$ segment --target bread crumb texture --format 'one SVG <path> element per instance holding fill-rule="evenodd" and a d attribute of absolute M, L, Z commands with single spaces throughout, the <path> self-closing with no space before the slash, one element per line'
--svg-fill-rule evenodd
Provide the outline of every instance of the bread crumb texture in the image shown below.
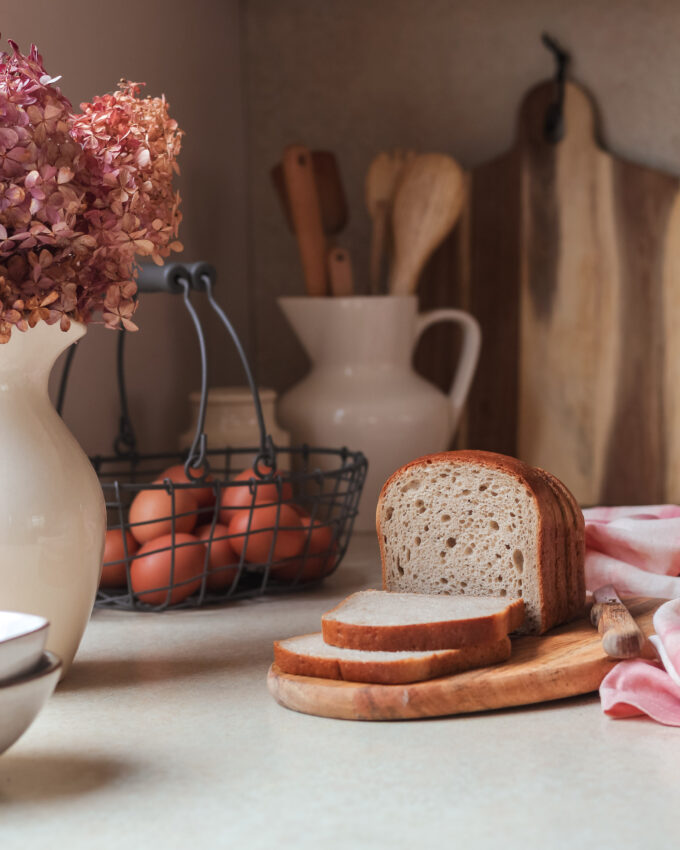
<path fill-rule="evenodd" d="M 390 480 L 383 491 L 378 514 L 378 524 L 383 546 L 385 589 L 392 591 L 457 595 L 494 596 L 525 599 L 526 623 L 530 631 L 538 629 L 541 618 L 539 580 L 538 508 L 535 496 L 523 482 L 509 473 L 471 462 L 458 463 L 442 459 L 408 467 Z"/>

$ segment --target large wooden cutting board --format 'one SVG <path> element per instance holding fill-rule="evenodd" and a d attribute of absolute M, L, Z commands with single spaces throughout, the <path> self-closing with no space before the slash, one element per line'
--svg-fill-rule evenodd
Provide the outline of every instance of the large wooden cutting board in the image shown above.
<path fill-rule="evenodd" d="M 270 692 L 281 705 L 300 712 L 333 718 L 359 720 L 399 720 L 461 714 L 549 701 L 596 691 L 603 678 L 616 662 L 603 653 L 598 633 L 586 618 L 555 630 L 543 637 L 528 636 L 514 639 L 511 659 L 503 664 L 409 685 L 372 685 L 291 675 L 282 672 L 273 664 L 267 679 Z M 652 615 L 663 600 L 639 599 L 626 602 L 646 636 L 653 633 Z"/>
<path fill-rule="evenodd" d="M 544 82 L 530 91 L 520 106 L 515 145 L 498 159 L 471 169 L 468 215 L 426 271 L 422 283 L 422 307 L 453 305 L 469 309 L 480 320 L 484 339 L 479 369 L 470 397 L 463 436 L 470 447 L 507 452 L 551 471 L 568 485 L 581 504 L 646 504 L 680 500 L 680 314 L 680 180 L 676 176 L 619 158 L 603 149 L 597 139 L 596 109 L 589 95 L 577 85 L 567 83 L 564 106 L 565 136 L 555 145 L 544 137 L 545 111 L 556 95 L 553 82 Z M 444 329 L 424 342 L 418 362 L 425 375 L 444 385 L 451 358 Z"/>

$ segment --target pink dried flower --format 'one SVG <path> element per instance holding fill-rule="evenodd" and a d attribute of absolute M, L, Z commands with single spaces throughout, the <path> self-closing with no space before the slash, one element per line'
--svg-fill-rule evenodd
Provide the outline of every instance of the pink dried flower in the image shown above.
<path fill-rule="evenodd" d="M 89 322 L 100 312 L 105 326 L 137 329 L 131 319 L 136 307 L 136 256 L 149 256 L 158 263 L 182 246 L 177 240 L 180 197 L 171 186 L 182 134 L 169 116 L 165 98 L 139 98 L 140 84 L 122 81 L 118 91 L 81 105 L 82 113 L 74 116 L 71 105 L 45 71 L 41 57 L 34 45 L 25 57 L 11 40 L 12 53 L 0 53 L 0 342 L 8 342 L 12 328 L 23 331 L 41 321 L 57 323 L 66 331 L 72 319 Z"/>

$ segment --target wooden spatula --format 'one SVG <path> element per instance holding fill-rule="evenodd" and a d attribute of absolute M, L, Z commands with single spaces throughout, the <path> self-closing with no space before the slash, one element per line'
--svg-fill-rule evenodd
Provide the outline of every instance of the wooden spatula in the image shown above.
<path fill-rule="evenodd" d="M 344 229 L 347 224 L 349 216 L 347 203 L 337 158 L 331 151 L 311 151 L 312 167 L 320 206 L 323 228 L 326 235 L 335 235 Z M 285 181 L 283 163 L 278 163 L 271 171 L 271 177 L 276 191 L 279 196 L 285 216 L 291 230 L 295 230 Z"/>
<path fill-rule="evenodd" d="M 419 276 L 428 259 L 454 226 L 463 208 L 465 197 L 465 185 L 464 172 L 455 160 L 444 154 L 420 154 L 410 163 L 397 189 L 392 215 L 394 246 L 394 261 L 390 276 L 390 292 L 396 295 L 406 295 L 415 293 Z"/>
<path fill-rule="evenodd" d="M 285 188 L 301 259 L 307 292 L 310 296 L 322 296 L 327 294 L 326 240 L 323 227 L 321 209 L 314 174 L 312 158 L 309 150 L 301 145 L 290 145 L 285 148 L 282 162 Z"/>
<path fill-rule="evenodd" d="M 393 202 L 397 187 L 407 165 L 415 155 L 412 151 L 396 150 L 392 152 L 380 152 L 371 162 L 365 179 L 365 197 L 367 209 L 372 221 L 372 231 L 369 274 L 371 292 L 377 294 L 381 288 L 383 260 L 389 235 L 389 223 Z"/>
<path fill-rule="evenodd" d="M 602 646 L 607 655 L 613 658 L 623 659 L 637 657 L 641 654 L 645 641 L 645 637 L 633 617 L 617 595 L 615 588 L 611 584 L 594 590 L 594 603 L 591 610 L 591 622 L 597 627 L 602 639 Z"/>

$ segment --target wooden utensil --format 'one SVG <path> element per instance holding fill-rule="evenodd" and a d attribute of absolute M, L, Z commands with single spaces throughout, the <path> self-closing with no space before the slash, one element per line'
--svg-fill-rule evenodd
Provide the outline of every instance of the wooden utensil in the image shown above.
<path fill-rule="evenodd" d="M 326 235 L 335 235 L 344 229 L 347 224 L 349 216 L 347 203 L 338 163 L 336 156 L 331 151 L 311 151 L 313 173 L 319 200 L 323 228 Z M 283 164 L 279 163 L 271 171 L 271 177 L 280 200 L 289 227 L 294 231 L 294 225 L 285 181 Z"/>
<path fill-rule="evenodd" d="M 321 210 L 314 175 L 312 158 L 309 150 L 301 145 L 290 145 L 285 148 L 283 156 L 283 170 L 286 194 L 288 199 L 302 264 L 307 292 L 310 296 L 322 296 L 328 293 L 327 280 L 326 241 L 322 221 Z"/>
<path fill-rule="evenodd" d="M 346 249 L 337 246 L 330 249 L 328 256 L 328 264 L 331 294 L 337 297 L 342 297 L 354 295 L 353 275 L 351 260 L 349 253 Z"/>
<path fill-rule="evenodd" d="M 418 155 L 413 159 L 400 182 L 394 201 L 393 214 L 394 262 L 390 276 L 390 293 L 397 295 L 406 295 L 415 293 L 420 273 L 430 256 L 451 230 L 462 210 L 465 197 L 465 183 L 463 170 L 450 156 L 435 153 Z"/>
<path fill-rule="evenodd" d="M 330 151 L 316 151 L 312 153 L 313 160 L 314 174 L 320 201 L 323 225 L 326 235 L 334 235 L 340 232 L 346 227 L 349 217 L 348 207 L 338 163 L 336 156 Z"/>
<path fill-rule="evenodd" d="M 392 152 L 380 152 L 371 162 L 365 179 L 365 197 L 367 209 L 372 221 L 372 232 L 370 254 L 369 278 L 371 291 L 374 295 L 381 291 L 383 261 L 389 238 L 389 225 L 393 202 L 399 182 L 405 169 L 415 156 L 413 151 L 403 151 L 398 149 Z"/>
<path fill-rule="evenodd" d="M 593 595 L 594 601 L 590 615 L 592 624 L 597 628 L 602 640 L 602 646 L 605 652 L 612 658 L 621 659 L 637 657 L 641 654 L 645 639 L 644 635 L 626 607 L 621 601 L 612 585 L 608 585 L 595 590 Z"/>
<path fill-rule="evenodd" d="M 539 637 L 529 636 L 513 639 L 512 658 L 503 664 L 409 685 L 373 685 L 288 675 L 272 665 L 268 675 L 268 689 L 280 704 L 297 711 L 328 717 L 359 720 L 412 719 L 466 713 L 531 704 L 589 693 L 598 689 L 603 678 L 617 662 L 604 653 L 600 638 L 586 617 Z M 645 634 L 653 633 L 652 616 L 663 600 L 639 599 L 629 601 L 630 611 Z"/>

